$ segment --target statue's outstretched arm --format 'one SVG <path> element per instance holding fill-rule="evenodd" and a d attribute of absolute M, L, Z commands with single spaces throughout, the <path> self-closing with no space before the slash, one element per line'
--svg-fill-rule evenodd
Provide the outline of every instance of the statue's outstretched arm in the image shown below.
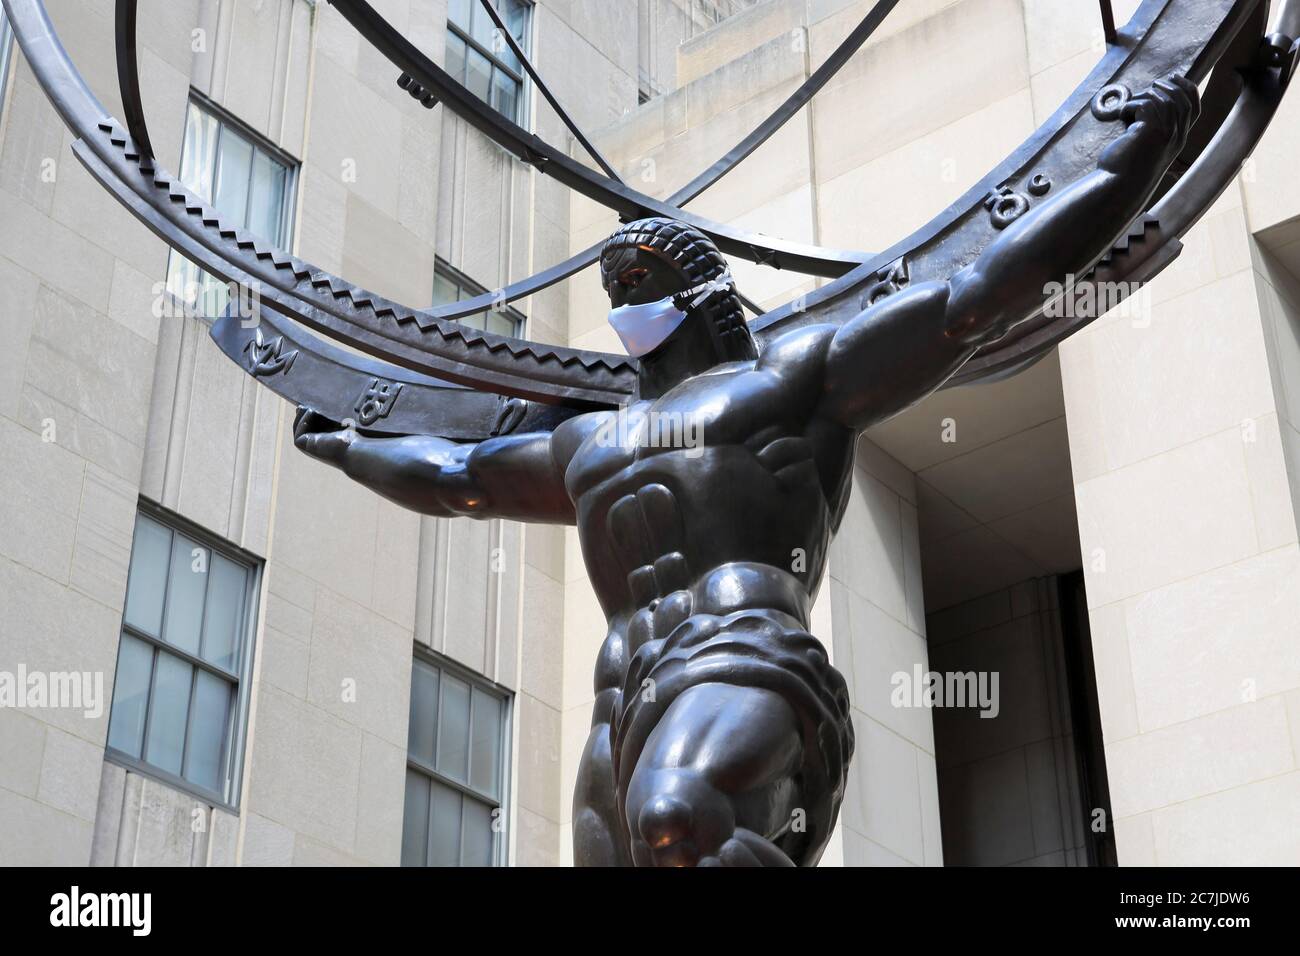
<path fill-rule="evenodd" d="M 1049 284 L 1085 274 L 1142 212 L 1166 172 L 1185 144 L 1188 131 L 1200 110 L 1196 85 L 1177 75 L 1160 81 L 1128 103 L 1123 117 L 1128 129 L 1101 154 L 1097 169 L 1013 221 L 972 263 L 944 282 L 919 283 L 881 301 L 838 329 L 827 347 L 824 413 L 843 424 L 862 429 L 911 405 L 944 383 L 980 346 L 999 338 L 1040 309 Z"/>
<path fill-rule="evenodd" d="M 403 507 L 433 516 L 499 517 L 545 523 L 575 523 L 574 507 L 565 489 L 562 470 L 552 454 L 552 432 L 497 436 L 477 443 L 458 443 L 432 436 L 372 437 L 359 434 L 355 428 L 326 423 L 309 411 L 301 408 L 295 421 L 295 445 L 309 455 L 338 468 L 354 480 Z"/>

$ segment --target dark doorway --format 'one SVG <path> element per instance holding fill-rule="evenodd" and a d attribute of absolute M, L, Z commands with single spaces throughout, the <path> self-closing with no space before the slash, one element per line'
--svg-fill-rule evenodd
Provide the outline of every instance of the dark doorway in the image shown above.
<path fill-rule="evenodd" d="M 1082 572 L 1030 580 L 928 616 L 930 669 L 940 680 L 984 688 L 977 702 L 948 700 L 933 710 L 944 859 L 947 865 L 1091 866 L 1116 864 L 1087 610 Z"/>

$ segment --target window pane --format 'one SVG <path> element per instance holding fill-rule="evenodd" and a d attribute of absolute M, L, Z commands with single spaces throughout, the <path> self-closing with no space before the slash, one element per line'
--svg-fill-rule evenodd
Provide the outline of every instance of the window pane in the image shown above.
<path fill-rule="evenodd" d="M 284 244 L 283 223 L 284 203 L 287 171 L 283 165 L 270 158 L 266 153 L 258 150 L 253 165 L 252 195 L 248 228 L 254 235 L 279 245 Z"/>
<path fill-rule="evenodd" d="M 246 604 L 245 591 L 247 572 L 243 567 L 215 552 L 210 550 L 209 583 L 203 622 L 202 657 L 220 667 L 233 671 L 237 663 L 239 647 L 238 637 Z"/>
<path fill-rule="evenodd" d="M 244 650 L 252 595 L 251 568 L 141 512 L 137 524 L 110 719 L 108 747 L 230 800 L 231 774 L 239 739 L 236 735 L 241 661 L 248 662 Z M 227 674 L 191 662 L 179 652 L 204 659 Z M 124 628 L 144 627 L 151 639 L 137 638 Z"/>
<path fill-rule="evenodd" d="M 151 697 L 148 736 L 145 758 L 150 764 L 180 776 L 190 697 L 193 667 L 165 651 L 158 651 Z"/>
<path fill-rule="evenodd" d="M 289 242 L 288 194 L 293 180 L 288 167 L 257 146 L 255 139 L 239 132 L 193 102 L 188 107 L 182 162 L 181 178 L 188 188 L 213 205 L 221 213 L 224 224 L 245 229 L 282 247 Z M 230 299 L 228 287 L 173 252 L 169 252 L 167 288 L 173 296 L 193 306 L 198 315 L 214 318 L 224 313 Z"/>
<path fill-rule="evenodd" d="M 171 531 L 158 523 L 142 516 L 137 516 L 129 572 L 124 618 L 127 623 L 153 636 L 160 635 L 171 538 Z"/>
<path fill-rule="evenodd" d="M 448 304 L 459 301 L 460 291 L 456 283 L 441 273 L 435 273 L 433 299 L 434 305 Z"/>
<path fill-rule="evenodd" d="M 461 793 L 431 779 L 430 784 L 430 804 L 428 850 L 428 866 L 458 866 L 460 859 L 461 809 Z"/>
<path fill-rule="evenodd" d="M 247 214 L 250 172 L 252 164 L 254 148 L 250 141 L 227 127 L 221 137 L 217 166 L 215 207 L 221 214 L 225 224 L 240 228 L 248 227 Z"/>
<path fill-rule="evenodd" d="M 212 202 L 213 190 L 213 177 L 219 125 L 215 118 L 190 104 L 188 109 L 180 177 L 186 187 L 206 201 Z"/>
<path fill-rule="evenodd" d="M 515 55 L 505 37 L 498 31 L 494 29 L 492 50 L 497 60 L 507 66 L 518 74 L 523 74 L 523 65 Z"/>
<path fill-rule="evenodd" d="M 9 63 L 11 57 L 12 43 L 11 32 L 4 11 L 0 8 L 0 107 L 4 106 L 3 102 Z"/>
<path fill-rule="evenodd" d="M 485 315 L 482 313 L 472 315 L 457 320 L 462 324 L 472 328 L 481 330 L 485 329 Z"/>
<path fill-rule="evenodd" d="M 468 740 L 470 701 L 470 688 L 468 683 L 444 672 L 441 682 L 440 714 L 438 732 L 437 770 L 460 782 L 466 782 L 468 777 Z"/>
<path fill-rule="evenodd" d="M 450 0 L 448 11 L 448 19 L 467 32 L 469 28 L 469 13 L 471 4 L 477 5 L 478 0 Z"/>
<path fill-rule="evenodd" d="M 502 727 L 503 704 L 501 700 L 475 687 L 472 696 L 472 709 L 471 786 L 480 791 L 498 797 L 500 754 Z"/>
<path fill-rule="evenodd" d="M 466 52 L 468 56 L 467 73 L 465 85 L 475 96 L 486 102 L 489 100 L 491 76 L 491 66 L 490 61 L 476 50 L 471 49 Z"/>
<path fill-rule="evenodd" d="M 495 69 L 493 73 L 493 97 L 492 106 L 505 116 L 513 120 L 517 118 L 517 107 L 519 95 L 519 83 L 503 70 Z"/>
<path fill-rule="evenodd" d="M 467 797 L 464 801 L 463 839 L 462 866 L 486 867 L 492 865 L 494 834 L 492 830 L 492 811 L 490 807 Z"/>
<path fill-rule="evenodd" d="M 446 70 L 449 75 L 463 84 L 465 78 L 464 74 L 466 54 L 466 45 L 463 39 L 457 35 L 449 32 L 446 45 Z"/>
<path fill-rule="evenodd" d="M 436 669 L 420 661 L 416 661 L 413 668 L 408 740 L 408 752 L 414 757 L 431 767 L 435 767 L 435 749 L 439 674 Z"/>
<path fill-rule="evenodd" d="M 494 25 L 490 17 L 483 9 L 480 0 L 471 0 L 472 29 L 470 33 L 474 40 L 486 49 L 493 50 L 493 37 Z"/>
<path fill-rule="evenodd" d="M 229 290 L 225 284 L 208 273 L 200 271 L 200 291 L 196 302 L 197 314 L 214 319 L 223 314 L 229 301 Z"/>
<path fill-rule="evenodd" d="M 504 787 L 503 763 L 506 701 L 473 679 L 462 679 L 445 669 L 417 658 L 413 664 L 408 750 L 413 762 L 432 762 L 435 773 L 408 772 L 403 839 L 403 865 L 410 865 L 427 859 L 427 866 L 494 865 L 499 844 L 493 825 Z M 465 792 L 459 785 L 468 786 L 482 797 Z"/>
<path fill-rule="evenodd" d="M 212 791 L 221 791 L 223 787 L 222 754 L 228 723 L 232 688 L 231 684 L 205 671 L 198 671 L 196 676 L 193 705 L 185 754 L 185 778 Z"/>
<path fill-rule="evenodd" d="M 518 74 L 523 75 L 523 68 L 522 64 L 514 54 L 509 45 L 503 40 L 499 43 L 500 49 L 498 56 L 498 60 L 513 70 Z M 513 118 L 513 113 L 511 113 L 511 118 Z"/>
<path fill-rule="evenodd" d="M 141 754 L 153 658 L 153 648 L 147 643 L 124 633 L 121 638 L 113 691 L 113 698 L 107 746 L 138 758 Z"/>
<path fill-rule="evenodd" d="M 213 553 L 178 532 L 173 539 L 163 638 L 169 643 L 193 655 L 199 655 L 200 636 L 207 579 L 207 568 Z"/>
<path fill-rule="evenodd" d="M 503 0 L 499 7 L 502 12 L 504 20 L 513 36 L 519 43 L 522 49 L 528 52 L 527 33 L 529 5 L 525 0 Z"/>
<path fill-rule="evenodd" d="M 425 866 L 428 843 L 430 785 L 427 777 L 407 769 L 401 861 L 401 866 Z"/>
<path fill-rule="evenodd" d="M 167 288 L 173 296 L 184 302 L 192 302 L 197 299 L 200 282 L 200 271 L 197 266 L 174 250 L 169 250 Z"/>
<path fill-rule="evenodd" d="M 510 313 L 496 312 L 489 312 L 486 316 L 486 330 L 503 335 L 515 335 L 518 330 L 515 318 Z"/>
<path fill-rule="evenodd" d="M 503 0 L 499 7 L 510 34 L 524 51 L 528 53 L 527 34 L 527 22 L 528 12 L 527 5 L 517 0 Z M 517 73 L 523 74 L 523 66 L 505 41 L 501 45 L 500 59 Z"/>

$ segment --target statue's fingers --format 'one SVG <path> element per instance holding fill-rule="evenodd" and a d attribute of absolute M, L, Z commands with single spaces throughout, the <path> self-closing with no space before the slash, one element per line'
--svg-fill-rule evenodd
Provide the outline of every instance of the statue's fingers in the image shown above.
<path fill-rule="evenodd" d="M 309 432 L 295 438 L 295 445 L 311 456 L 330 463 L 340 463 L 344 453 L 351 443 L 354 433 L 350 430 L 342 430 L 327 432 Z"/>
<path fill-rule="evenodd" d="M 1149 93 L 1151 100 L 1163 110 L 1169 110 L 1175 107 L 1175 99 L 1180 95 L 1177 87 L 1165 79 L 1158 79 L 1153 84 Z"/>
<path fill-rule="evenodd" d="M 522 421 L 527 411 L 527 401 L 512 397 L 500 405 L 492 433 L 493 436 L 510 434 L 517 428 Z"/>
<path fill-rule="evenodd" d="M 1172 74 L 1165 79 L 1164 84 L 1177 110 L 1179 131 L 1185 136 L 1200 115 L 1200 96 L 1198 87 L 1188 78 L 1179 74 Z"/>
<path fill-rule="evenodd" d="M 1187 96 L 1194 107 L 1199 107 L 1200 95 L 1199 86 L 1187 77 L 1181 74 L 1172 74 L 1171 79 Z"/>
<path fill-rule="evenodd" d="M 1123 108 L 1121 116 L 1126 124 L 1143 121 L 1149 121 L 1151 113 L 1154 108 L 1155 97 L 1149 89 L 1131 98 Z"/>
<path fill-rule="evenodd" d="M 1164 99 L 1175 113 L 1181 126 L 1184 119 L 1192 110 L 1192 101 L 1184 87 L 1177 82 L 1178 76 L 1171 76 L 1157 81 L 1157 86 L 1164 95 Z"/>
<path fill-rule="evenodd" d="M 298 436 L 309 433 L 334 430 L 337 425 L 309 407 L 300 406 L 295 418 L 294 430 L 295 440 Z"/>
<path fill-rule="evenodd" d="M 295 440 L 302 434 L 305 429 L 305 423 L 312 413 L 308 406 L 298 405 L 296 411 L 293 424 L 293 433 Z"/>
<path fill-rule="evenodd" d="M 1154 90 L 1166 94 L 1166 96 L 1178 93 L 1178 87 L 1172 75 L 1158 78 L 1152 84 Z"/>
<path fill-rule="evenodd" d="M 316 456 L 317 452 L 318 439 L 321 437 L 319 433 L 315 433 L 308 431 L 295 434 L 294 442 L 295 446 L 311 455 Z"/>
<path fill-rule="evenodd" d="M 1201 108 L 1201 101 L 1199 88 L 1189 78 L 1176 74 L 1171 78 L 1178 88 L 1186 105 L 1186 112 L 1183 120 L 1185 129 L 1190 130 L 1191 126 L 1199 119 Z"/>
<path fill-rule="evenodd" d="M 340 431 L 343 425 L 307 406 L 301 406 L 295 416 L 294 431 L 295 442 L 300 435 L 311 433 Z"/>

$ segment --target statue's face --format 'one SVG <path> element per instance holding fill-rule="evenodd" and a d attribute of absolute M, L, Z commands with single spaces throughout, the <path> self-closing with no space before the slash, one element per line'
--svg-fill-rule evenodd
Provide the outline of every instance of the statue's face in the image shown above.
<path fill-rule="evenodd" d="M 616 249 L 608 254 L 602 264 L 603 271 L 612 276 L 608 291 L 612 308 L 654 302 L 683 291 L 690 287 L 687 277 L 668 260 L 654 252 L 638 247 Z"/>

